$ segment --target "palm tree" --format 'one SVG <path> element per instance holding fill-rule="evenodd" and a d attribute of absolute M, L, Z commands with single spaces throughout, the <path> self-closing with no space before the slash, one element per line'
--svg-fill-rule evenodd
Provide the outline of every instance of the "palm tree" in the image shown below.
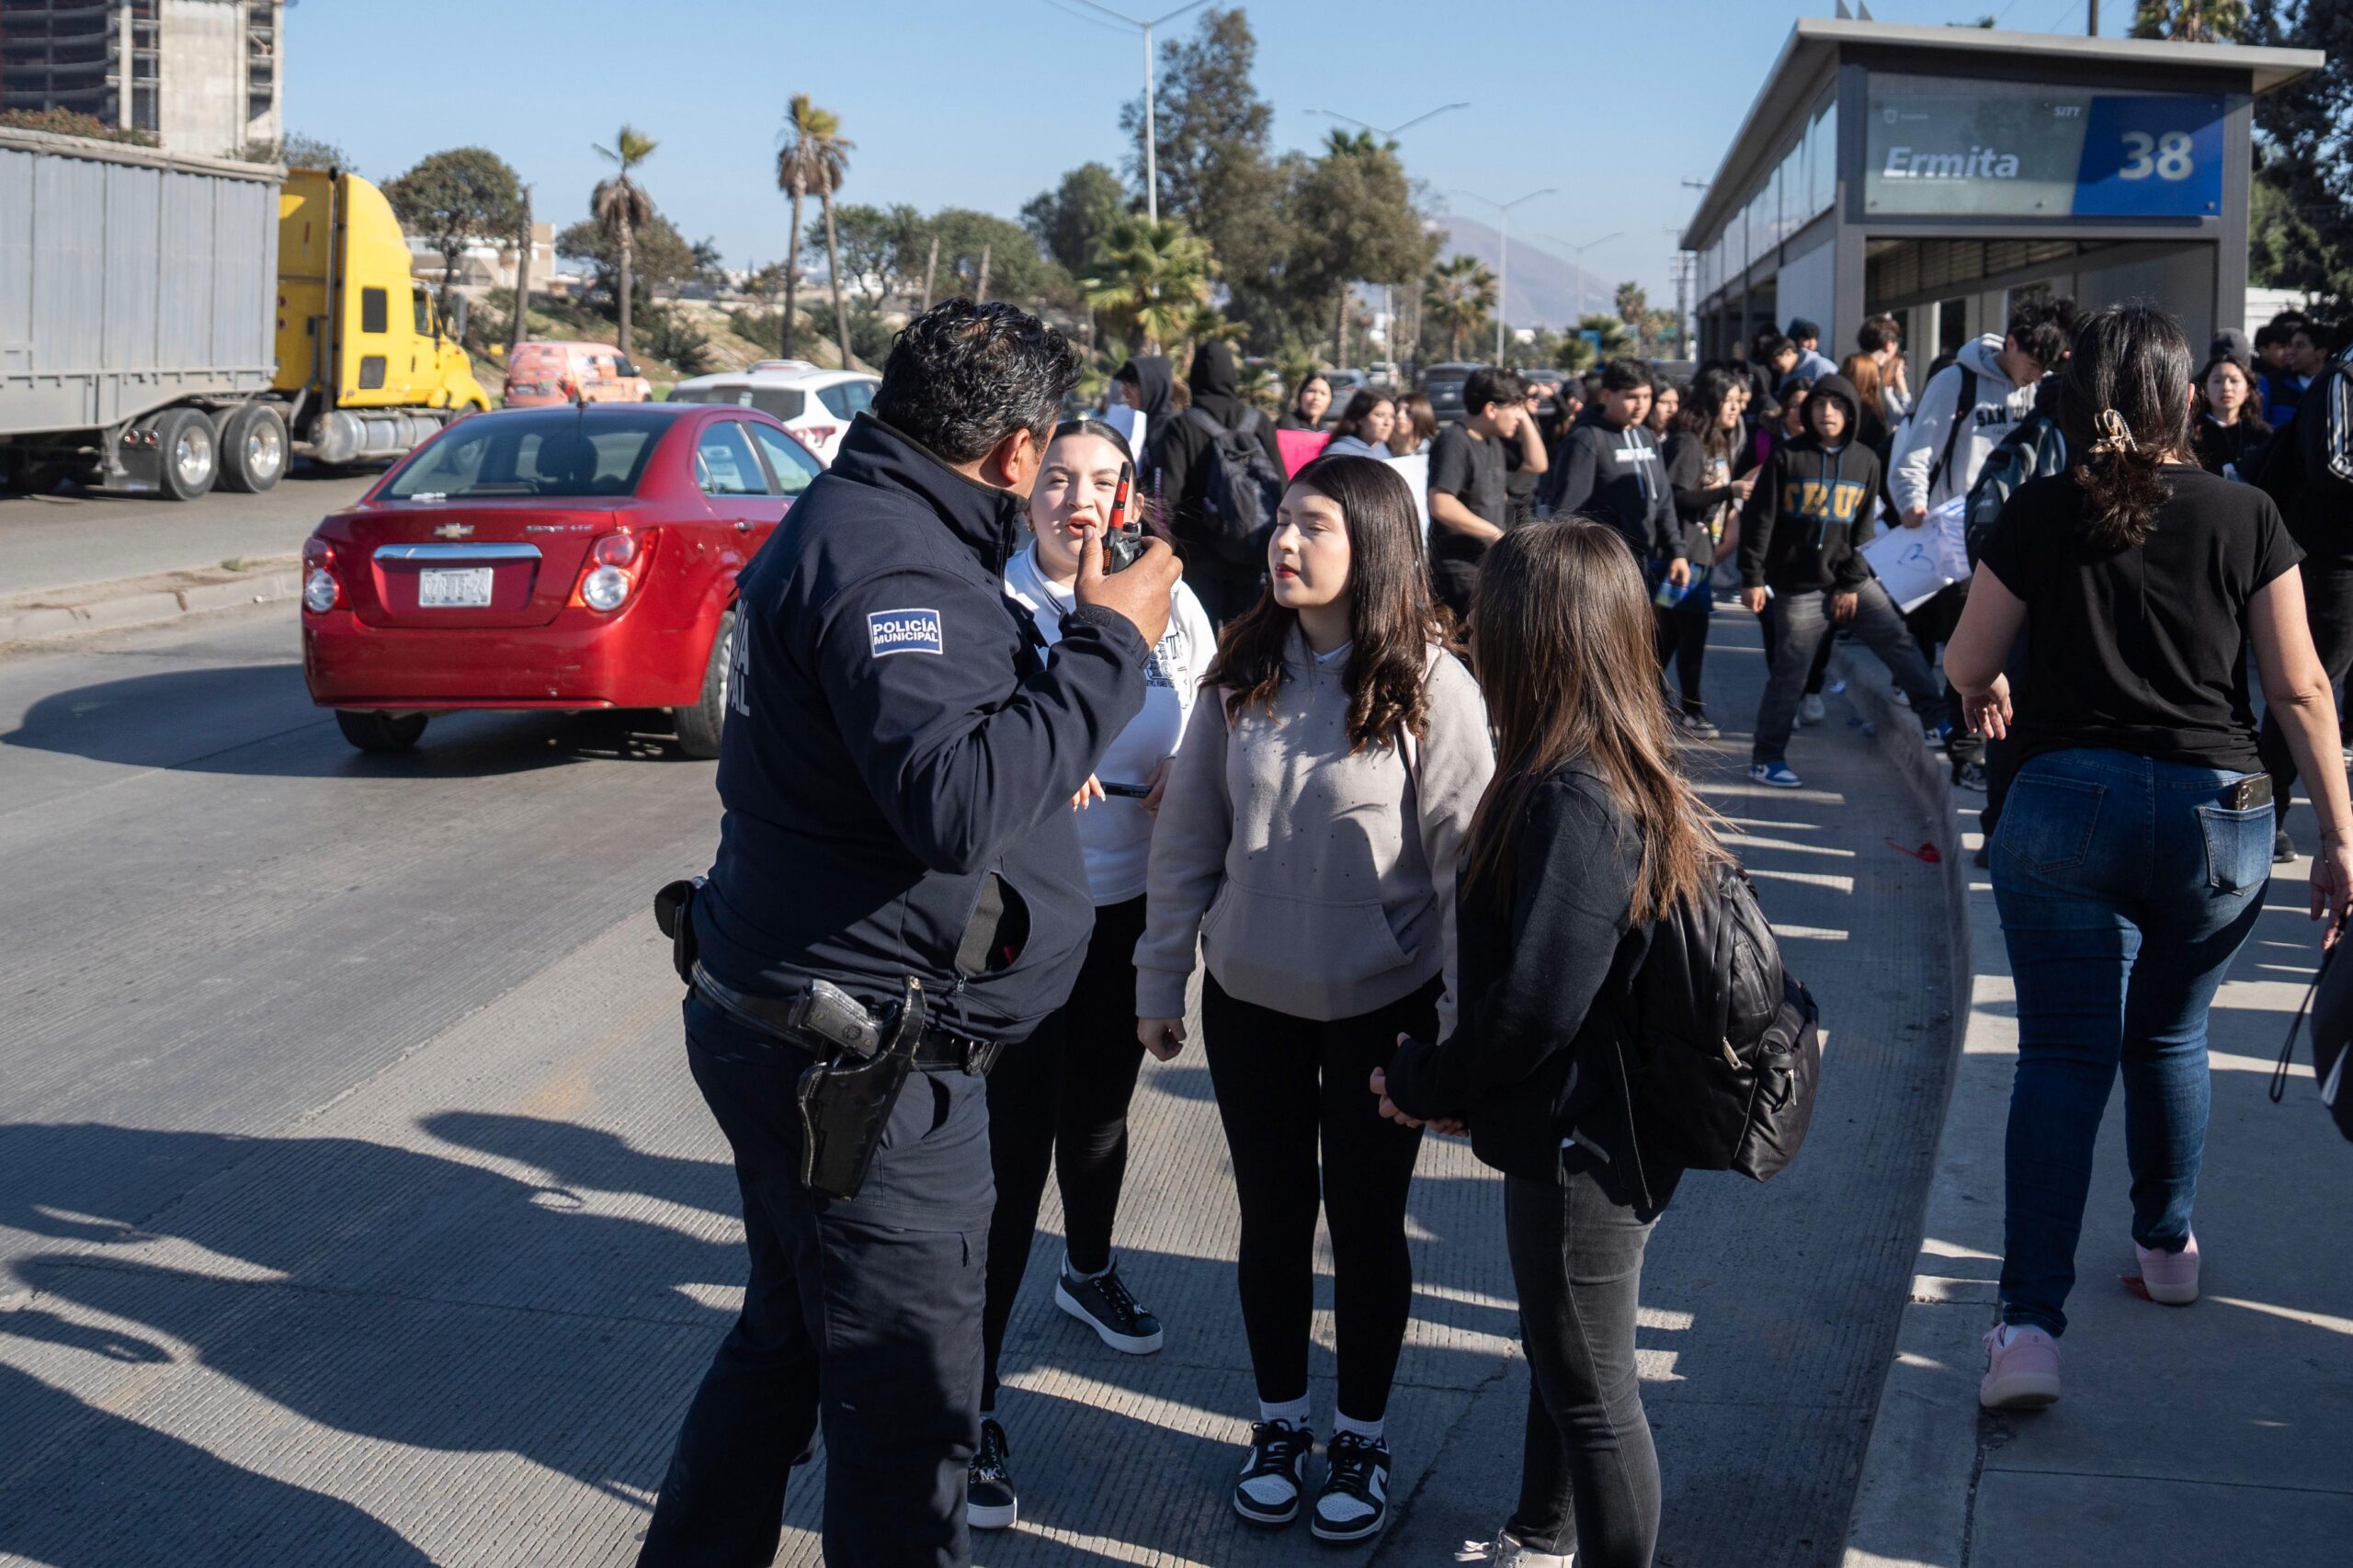
<path fill-rule="evenodd" d="M 849 363 L 847 320 L 842 292 L 833 197 L 847 170 L 847 154 L 856 145 L 839 135 L 839 117 L 815 105 L 808 94 L 796 94 L 790 98 L 777 156 L 777 184 L 790 199 L 790 225 L 786 276 L 786 297 L 780 348 L 784 358 L 792 356 L 803 198 L 814 191 L 821 200 L 825 228 L 838 341 L 845 369 Z"/>
<path fill-rule="evenodd" d="M 1435 267 L 1425 284 L 1424 303 L 1427 316 L 1448 334 L 1449 359 L 1461 360 L 1464 337 L 1485 325 L 1498 301 L 1495 278 L 1476 257 L 1460 255 Z"/>
<path fill-rule="evenodd" d="M 2130 36 L 2144 39 L 2164 38 L 2181 42 L 2234 42 L 2242 35 L 2249 19 L 2246 0 L 2140 0 Z"/>
<path fill-rule="evenodd" d="M 1157 354 L 1165 344 L 1181 339 L 1194 328 L 1197 313 L 1207 301 L 1216 267 L 1207 242 L 1190 233 L 1180 221 L 1127 217 L 1113 225 L 1094 271 L 1079 284 L 1086 305 L 1116 322 L 1125 336 L 1142 341 L 1144 352 Z"/>
<path fill-rule="evenodd" d="M 1630 280 L 1620 284 L 1615 292 L 1614 302 L 1619 317 L 1631 336 L 1638 352 L 1645 339 L 1649 312 L 1646 292 L 1638 283 Z"/>
<path fill-rule="evenodd" d="M 598 183 L 592 193 L 592 215 L 598 228 L 616 242 L 619 262 L 618 345 L 624 357 L 631 353 L 631 300 L 632 289 L 632 249 L 634 230 L 650 222 L 654 212 L 648 197 L 630 177 L 631 171 L 653 153 L 657 143 L 624 123 L 612 148 L 595 146 L 596 153 L 617 166 L 616 175 Z"/>

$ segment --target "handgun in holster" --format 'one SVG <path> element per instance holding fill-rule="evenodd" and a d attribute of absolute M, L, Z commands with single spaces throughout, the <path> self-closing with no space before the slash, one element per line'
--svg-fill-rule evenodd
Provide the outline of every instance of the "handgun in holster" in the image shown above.
<path fill-rule="evenodd" d="M 842 1199 L 856 1198 L 878 1152 L 892 1109 L 913 1067 L 926 1025 L 922 982 L 909 975 L 902 999 L 877 1028 L 859 1006 L 857 1022 L 835 1036 L 835 1051 L 801 1072 L 794 1089 L 802 1126 L 801 1182 L 810 1191 Z"/>

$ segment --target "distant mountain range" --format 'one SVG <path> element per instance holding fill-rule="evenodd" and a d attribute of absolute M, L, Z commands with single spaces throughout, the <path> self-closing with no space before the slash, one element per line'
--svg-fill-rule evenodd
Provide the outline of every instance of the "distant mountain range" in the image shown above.
<path fill-rule="evenodd" d="M 1614 287 L 1569 261 L 1537 247 L 1544 242 L 1532 242 L 1516 234 L 1512 242 L 1506 319 L 1515 326 L 1546 325 L 1557 329 L 1573 326 L 1579 315 L 1595 312 L 1614 313 Z M 1502 240 L 1497 229 L 1461 214 L 1445 213 L 1438 220 L 1449 236 L 1438 251 L 1440 261 L 1459 254 L 1474 256 L 1494 271 L 1499 268 Z"/>

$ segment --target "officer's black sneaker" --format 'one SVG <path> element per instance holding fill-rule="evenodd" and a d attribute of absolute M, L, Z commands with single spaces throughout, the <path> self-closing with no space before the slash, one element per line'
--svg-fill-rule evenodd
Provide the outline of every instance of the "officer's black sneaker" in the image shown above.
<path fill-rule="evenodd" d="M 1246 1522 L 1267 1528 L 1289 1524 L 1296 1516 L 1303 1491 L 1306 1462 L 1314 1444 L 1313 1430 L 1279 1422 L 1260 1422 L 1253 1425 L 1250 1449 L 1233 1493 L 1233 1508 Z"/>
<path fill-rule="evenodd" d="M 995 1530 L 1011 1528 L 1018 1519 L 1017 1495 L 1007 1465 L 1009 1449 L 1002 1426 L 993 1418 L 983 1418 L 981 1445 L 970 1462 L 967 1501 L 967 1523 L 973 1529 Z"/>
<path fill-rule="evenodd" d="M 1082 1280 L 1064 1271 L 1059 1276 L 1052 1299 L 1060 1309 L 1094 1330 L 1107 1346 L 1135 1356 L 1154 1353 L 1162 1348 L 1164 1335 L 1159 1320 L 1135 1300 L 1119 1278 L 1115 1265 L 1101 1275 Z"/>
<path fill-rule="evenodd" d="M 1985 769 L 1982 763 L 1965 760 L 1957 762 L 1951 767 L 1950 781 L 1954 788 L 1983 794 L 1987 791 L 1988 782 Z"/>
<path fill-rule="evenodd" d="M 1316 1539 L 1329 1542 L 1345 1543 L 1364 1540 L 1379 1531 L 1385 1521 L 1387 1484 L 1392 1462 L 1384 1438 L 1368 1439 L 1351 1432 L 1336 1433 L 1326 1449 L 1328 1475 L 1315 1502 L 1310 1528 Z"/>

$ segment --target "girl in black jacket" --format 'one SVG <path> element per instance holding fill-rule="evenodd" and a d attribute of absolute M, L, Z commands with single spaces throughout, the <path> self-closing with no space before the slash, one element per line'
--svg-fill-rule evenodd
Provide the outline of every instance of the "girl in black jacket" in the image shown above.
<path fill-rule="evenodd" d="M 1518 529 L 1496 542 L 1482 565 L 1472 621 L 1472 651 L 1499 736 L 1499 767 L 1471 829 L 1458 907 L 1460 1026 L 1441 1043 L 1403 1040 L 1389 1068 L 1371 1076 L 1385 1116 L 1454 1130 L 1466 1120 L 1477 1157 L 1505 1173 L 1505 1226 L 1533 1383 L 1519 1502 L 1493 1555 L 1575 1553 L 1582 1568 L 1647 1568 L 1656 1541 L 1661 1484 L 1633 1358 L 1641 1260 L 1651 1228 L 1681 1174 L 1639 1146 L 1628 1098 L 1629 991 L 1658 917 L 1724 858 L 1705 807 L 1676 767 L 1674 735 L 1657 697 L 1652 620 L 1641 567 L 1607 527 L 1574 521 Z"/>
<path fill-rule="evenodd" d="M 1665 472 L 1692 575 L 1687 590 L 1677 596 L 1670 586 L 1655 596 L 1658 656 L 1662 669 L 1675 669 L 1682 708 L 1671 717 L 1687 734 L 1697 740 L 1715 740 L 1721 732 L 1704 714 L 1701 676 L 1713 599 L 1712 571 L 1737 552 L 1739 511 L 1756 483 L 1752 476 L 1733 477 L 1744 445 L 1746 385 L 1726 370 L 1709 369 L 1696 377 L 1665 446 Z"/>

